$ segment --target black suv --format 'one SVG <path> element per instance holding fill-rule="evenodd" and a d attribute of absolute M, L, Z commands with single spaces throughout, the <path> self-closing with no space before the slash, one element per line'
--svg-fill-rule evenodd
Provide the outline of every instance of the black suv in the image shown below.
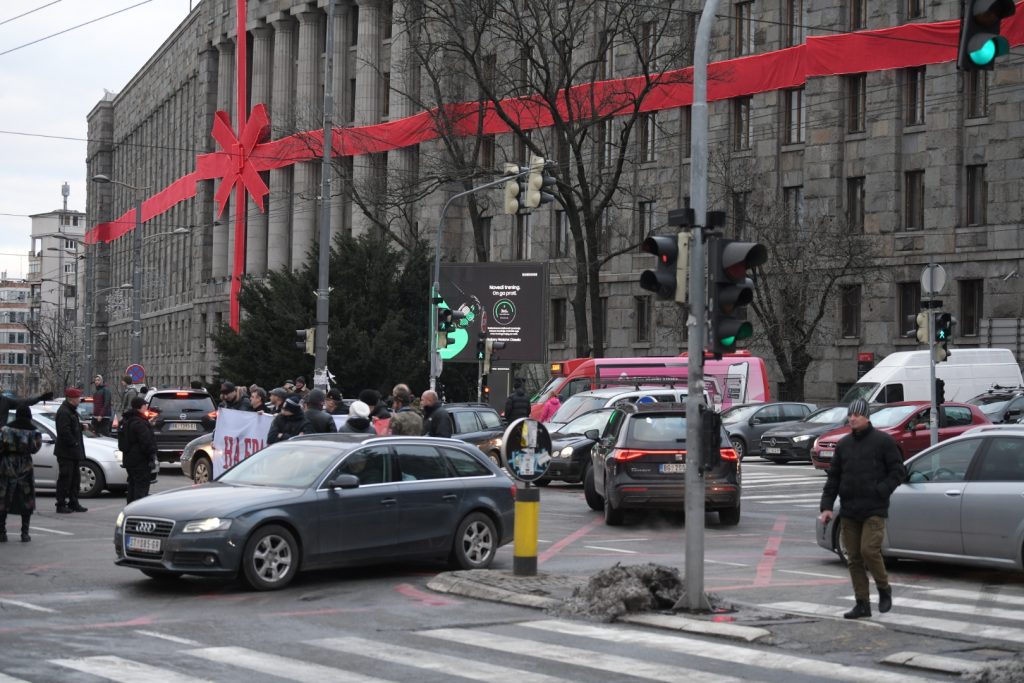
<path fill-rule="evenodd" d="M 966 403 L 978 406 L 990 421 L 994 423 L 1017 423 L 1024 415 L 1024 387 L 1004 387 L 995 384 L 991 389 L 966 401 Z"/>
<path fill-rule="evenodd" d="M 186 445 L 198 436 L 213 431 L 216 417 L 216 407 L 211 396 L 204 390 L 176 389 L 152 390 L 146 397 L 149 404 L 148 416 L 153 427 L 160 461 L 176 463 Z"/>
<path fill-rule="evenodd" d="M 601 437 L 591 451 L 592 465 L 584 481 L 585 500 L 592 509 L 604 511 L 605 523 L 610 526 L 622 525 L 627 509 L 666 509 L 680 511 L 685 509 L 686 446 L 687 419 L 685 403 L 654 403 L 641 405 L 627 404 L 617 407 L 610 417 Z M 706 509 L 717 511 L 722 525 L 737 525 L 740 520 L 740 462 L 726 431 L 721 428 L 719 445 L 721 456 L 719 463 L 704 475 Z"/>
<path fill-rule="evenodd" d="M 443 405 L 452 420 L 453 437 L 476 446 L 490 458 L 498 467 L 502 466 L 500 454 L 504 425 L 497 411 L 487 403 L 448 403 Z"/>

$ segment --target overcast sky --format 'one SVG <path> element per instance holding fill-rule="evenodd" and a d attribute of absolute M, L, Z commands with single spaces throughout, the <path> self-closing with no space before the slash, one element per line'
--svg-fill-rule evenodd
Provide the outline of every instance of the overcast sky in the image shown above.
<path fill-rule="evenodd" d="M 102 97 L 105 89 L 117 93 L 186 17 L 196 0 L 97 0 L 0 0 L 0 272 L 6 271 L 8 277 L 23 277 L 27 270 L 27 256 L 30 249 L 30 215 L 62 208 L 61 185 L 66 181 L 71 185 L 67 208 L 85 212 L 86 115 Z"/>

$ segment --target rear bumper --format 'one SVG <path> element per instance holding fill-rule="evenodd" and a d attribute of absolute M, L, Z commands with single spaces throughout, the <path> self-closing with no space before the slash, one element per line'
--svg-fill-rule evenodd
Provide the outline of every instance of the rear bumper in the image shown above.
<path fill-rule="evenodd" d="M 609 492 L 611 504 L 616 508 L 629 509 L 682 509 L 685 505 L 685 483 L 681 481 L 670 483 L 634 481 L 614 484 Z M 740 502 L 740 486 L 729 482 L 712 482 L 705 483 L 705 510 L 714 510 L 735 508 Z"/>

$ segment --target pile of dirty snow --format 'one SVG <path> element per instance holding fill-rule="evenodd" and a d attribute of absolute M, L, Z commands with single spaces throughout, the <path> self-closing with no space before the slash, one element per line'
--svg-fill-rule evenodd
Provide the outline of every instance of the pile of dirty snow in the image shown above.
<path fill-rule="evenodd" d="M 609 623 L 624 614 L 672 609 L 684 592 L 684 584 L 677 569 L 651 563 L 624 567 L 617 563 L 612 567 L 601 571 L 593 576 L 586 585 L 575 589 L 572 596 L 557 610 L 560 615 L 582 617 Z"/>

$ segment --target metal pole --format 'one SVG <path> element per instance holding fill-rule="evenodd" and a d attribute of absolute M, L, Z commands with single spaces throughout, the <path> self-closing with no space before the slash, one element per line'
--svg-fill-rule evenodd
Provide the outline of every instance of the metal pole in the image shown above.
<path fill-rule="evenodd" d="M 334 42 L 334 0 L 328 0 L 323 107 L 323 147 L 321 176 L 318 272 L 318 282 L 314 347 L 314 386 L 325 391 L 329 389 L 328 358 L 328 331 L 330 292 L 329 280 L 330 262 L 330 230 L 331 158 L 333 139 L 332 111 L 334 106 L 332 85 Z"/>
<path fill-rule="evenodd" d="M 704 592 L 704 535 L 705 497 L 703 477 L 700 470 L 702 458 L 700 407 L 703 402 L 703 357 L 705 317 L 705 261 L 702 224 L 706 219 L 707 208 L 708 126 L 707 101 L 707 67 L 712 24 L 719 0 L 707 0 L 698 25 L 694 51 L 691 138 L 693 145 L 690 174 L 690 196 L 696 224 L 690 250 L 690 314 L 687 319 L 688 339 L 688 394 L 686 402 L 687 424 L 686 442 L 687 446 L 685 489 L 686 536 L 685 543 L 685 592 L 676 605 L 694 611 L 710 609 L 710 603 Z"/>
<path fill-rule="evenodd" d="M 132 303 L 132 316 L 130 350 L 130 364 L 142 364 L 142 321 L 141 317 L 142 287 L 142 211 L 143 200 L 140 189 L 134 189 L 136 195 L 135 218 L 135 229 L 133 234 Z"/>
<path fill-rule="evenodd" d="M 93 315 L 94 295 L 92 291 L 93 285 L 93 257 L 89 253 L 88 244 L 84 247 L 86 262 L 85 290 L 83 297 L 84 312 L 85 318 L 84 322 L 85 328 L 85 356 L 83 367 L 82 387 L 86 386 L 92 376 L 93 360 Z M 92 245 L 93 252 L 97 245 Z"/>
<path fill-rule="evenodd" d="M 929 295 L 929 305 L 927 310 L 928 324 L 929 346 L 930 392 L 930 400 L 931 406 L 929 423 L 930 427 L 930 445 L 938 444 L 938 411 L 936 389 L 935 332 L 935 322 L 934 309 L 931 304 L 934 297 L 934 290 Z M 929 262 L 928 269 L 928 281 L 932 290 L 935 288 L 935 262 Z"/>

